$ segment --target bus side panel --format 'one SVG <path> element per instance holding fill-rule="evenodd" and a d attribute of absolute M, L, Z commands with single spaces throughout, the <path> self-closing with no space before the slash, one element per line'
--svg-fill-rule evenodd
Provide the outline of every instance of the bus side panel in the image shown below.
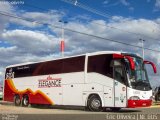
<path fill-rule="evenodd" d="M 82 94 L 83 89 L 84 85 L 84 72 L 74 72 L 72 73 L 62 74 L 62 79 L 63 91 L 62 95 L 63 93 L 63 105 L 76 105 L 81 106 L 83 105 Z"/>
<path fill-rule="evenodd" d="M 84 84 L 70 84 L 68 85 L 64 85 L 63 88 L 63 105 L 73 105 L 80 106 L 84 106 L 82 96 L 82 89 L 83 91 Z"/>

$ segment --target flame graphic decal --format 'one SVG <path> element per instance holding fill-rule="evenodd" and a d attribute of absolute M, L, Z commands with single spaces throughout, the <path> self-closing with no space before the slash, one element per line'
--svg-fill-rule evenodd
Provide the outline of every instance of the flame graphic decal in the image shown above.
<path fill-rule="evenodd" d="M 40 90 L 36 90 L 34 93 L 30 88 L 24 90 L 20 90 L 19 92 L 18 88 L 17 90 L 12 80 L 10 79 L 6 80 L 5 79 L 5 83 L 4 96 L 4 101 L 9 101 L 13 102 L 13 99 L 15 94 L 19 94 L 21 98 L 24 94 L 26 94 L 30 97 L 29 98 L 30 103 L 41 104 L 49 104 L 53 105 L 54 104 L 52 100 L 45 94 L 41 91 Z"/>

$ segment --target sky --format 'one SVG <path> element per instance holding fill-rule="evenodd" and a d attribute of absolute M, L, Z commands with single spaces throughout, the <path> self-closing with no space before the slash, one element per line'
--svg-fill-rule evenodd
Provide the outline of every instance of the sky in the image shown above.
<path fill-rule="evenodd" d="M 0 84 L 3 84 L 5 69 L 5 67 L 12 64 L 16 64 L 20 63 L 38 61 L 49 60 L 61 57 L 60 48 L 61 32 L 61 28 L 64 27 L 65 50 L 64 55 L 67 56 L 82 54 L 88 52 L 105 51 L 109 50 L 130 52 L 135 53 L 142 56 L 142 48 L 141 50 L 142 42 L 140 39 L 146 40 L 144 42 L 144 47 L 152 50 L 145 49 L 145 59 L 153 62 L 156 64 L 158 72 L 155 75 L 150 65 L 146 66 L 150 80 L 152 86 L 160 86 L 160 14 L 160 0 L 46 0 L 0 0 Z M 62 22 L 58 22 L 61 20 Z"/>

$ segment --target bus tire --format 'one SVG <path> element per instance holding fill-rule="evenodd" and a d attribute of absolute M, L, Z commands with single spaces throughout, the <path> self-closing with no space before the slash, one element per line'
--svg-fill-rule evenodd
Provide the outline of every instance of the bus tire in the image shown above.
<path fill-rule="evenodd" d="M 22 106 L 24 107 L 28 107 L 29 105 L 29 99 L 28 95 L 24 95 L 22 99 Z"/>
<path fill-rule="evenodd" d="M 97 95 L 91 95 L 88 100 L 87 104 L 88 108 L 90 111 L 94 111 L 99 112 L 103 110 L 102 107 L 102 103 L 100 97 Z"/>
<path fill-rule="evenodd" d="M 14 98 L 14 105 L 16 106 L 20 106 L 21 104 L 21 100 L 19 95 L 15 95 Z"/>

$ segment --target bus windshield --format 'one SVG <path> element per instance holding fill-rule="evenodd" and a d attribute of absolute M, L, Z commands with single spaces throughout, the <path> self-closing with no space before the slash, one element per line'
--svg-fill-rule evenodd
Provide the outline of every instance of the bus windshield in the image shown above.
<path fill-rule="evenodd" d="M 133 60 L 135 64 L 135 69 L 133 70 L 131 70 L 129 66 L 129 62 L 126 58 L 125 60 L 127 64 L 128 73 L 130 86 L 135 89 L 142 90 L 150 90 L 151 88 L 148 77 L 146 70 L 146 69 L 143 63 L 143 59 L 139 57 L 134 57 L 136 56 L 132 57 Z"/>

